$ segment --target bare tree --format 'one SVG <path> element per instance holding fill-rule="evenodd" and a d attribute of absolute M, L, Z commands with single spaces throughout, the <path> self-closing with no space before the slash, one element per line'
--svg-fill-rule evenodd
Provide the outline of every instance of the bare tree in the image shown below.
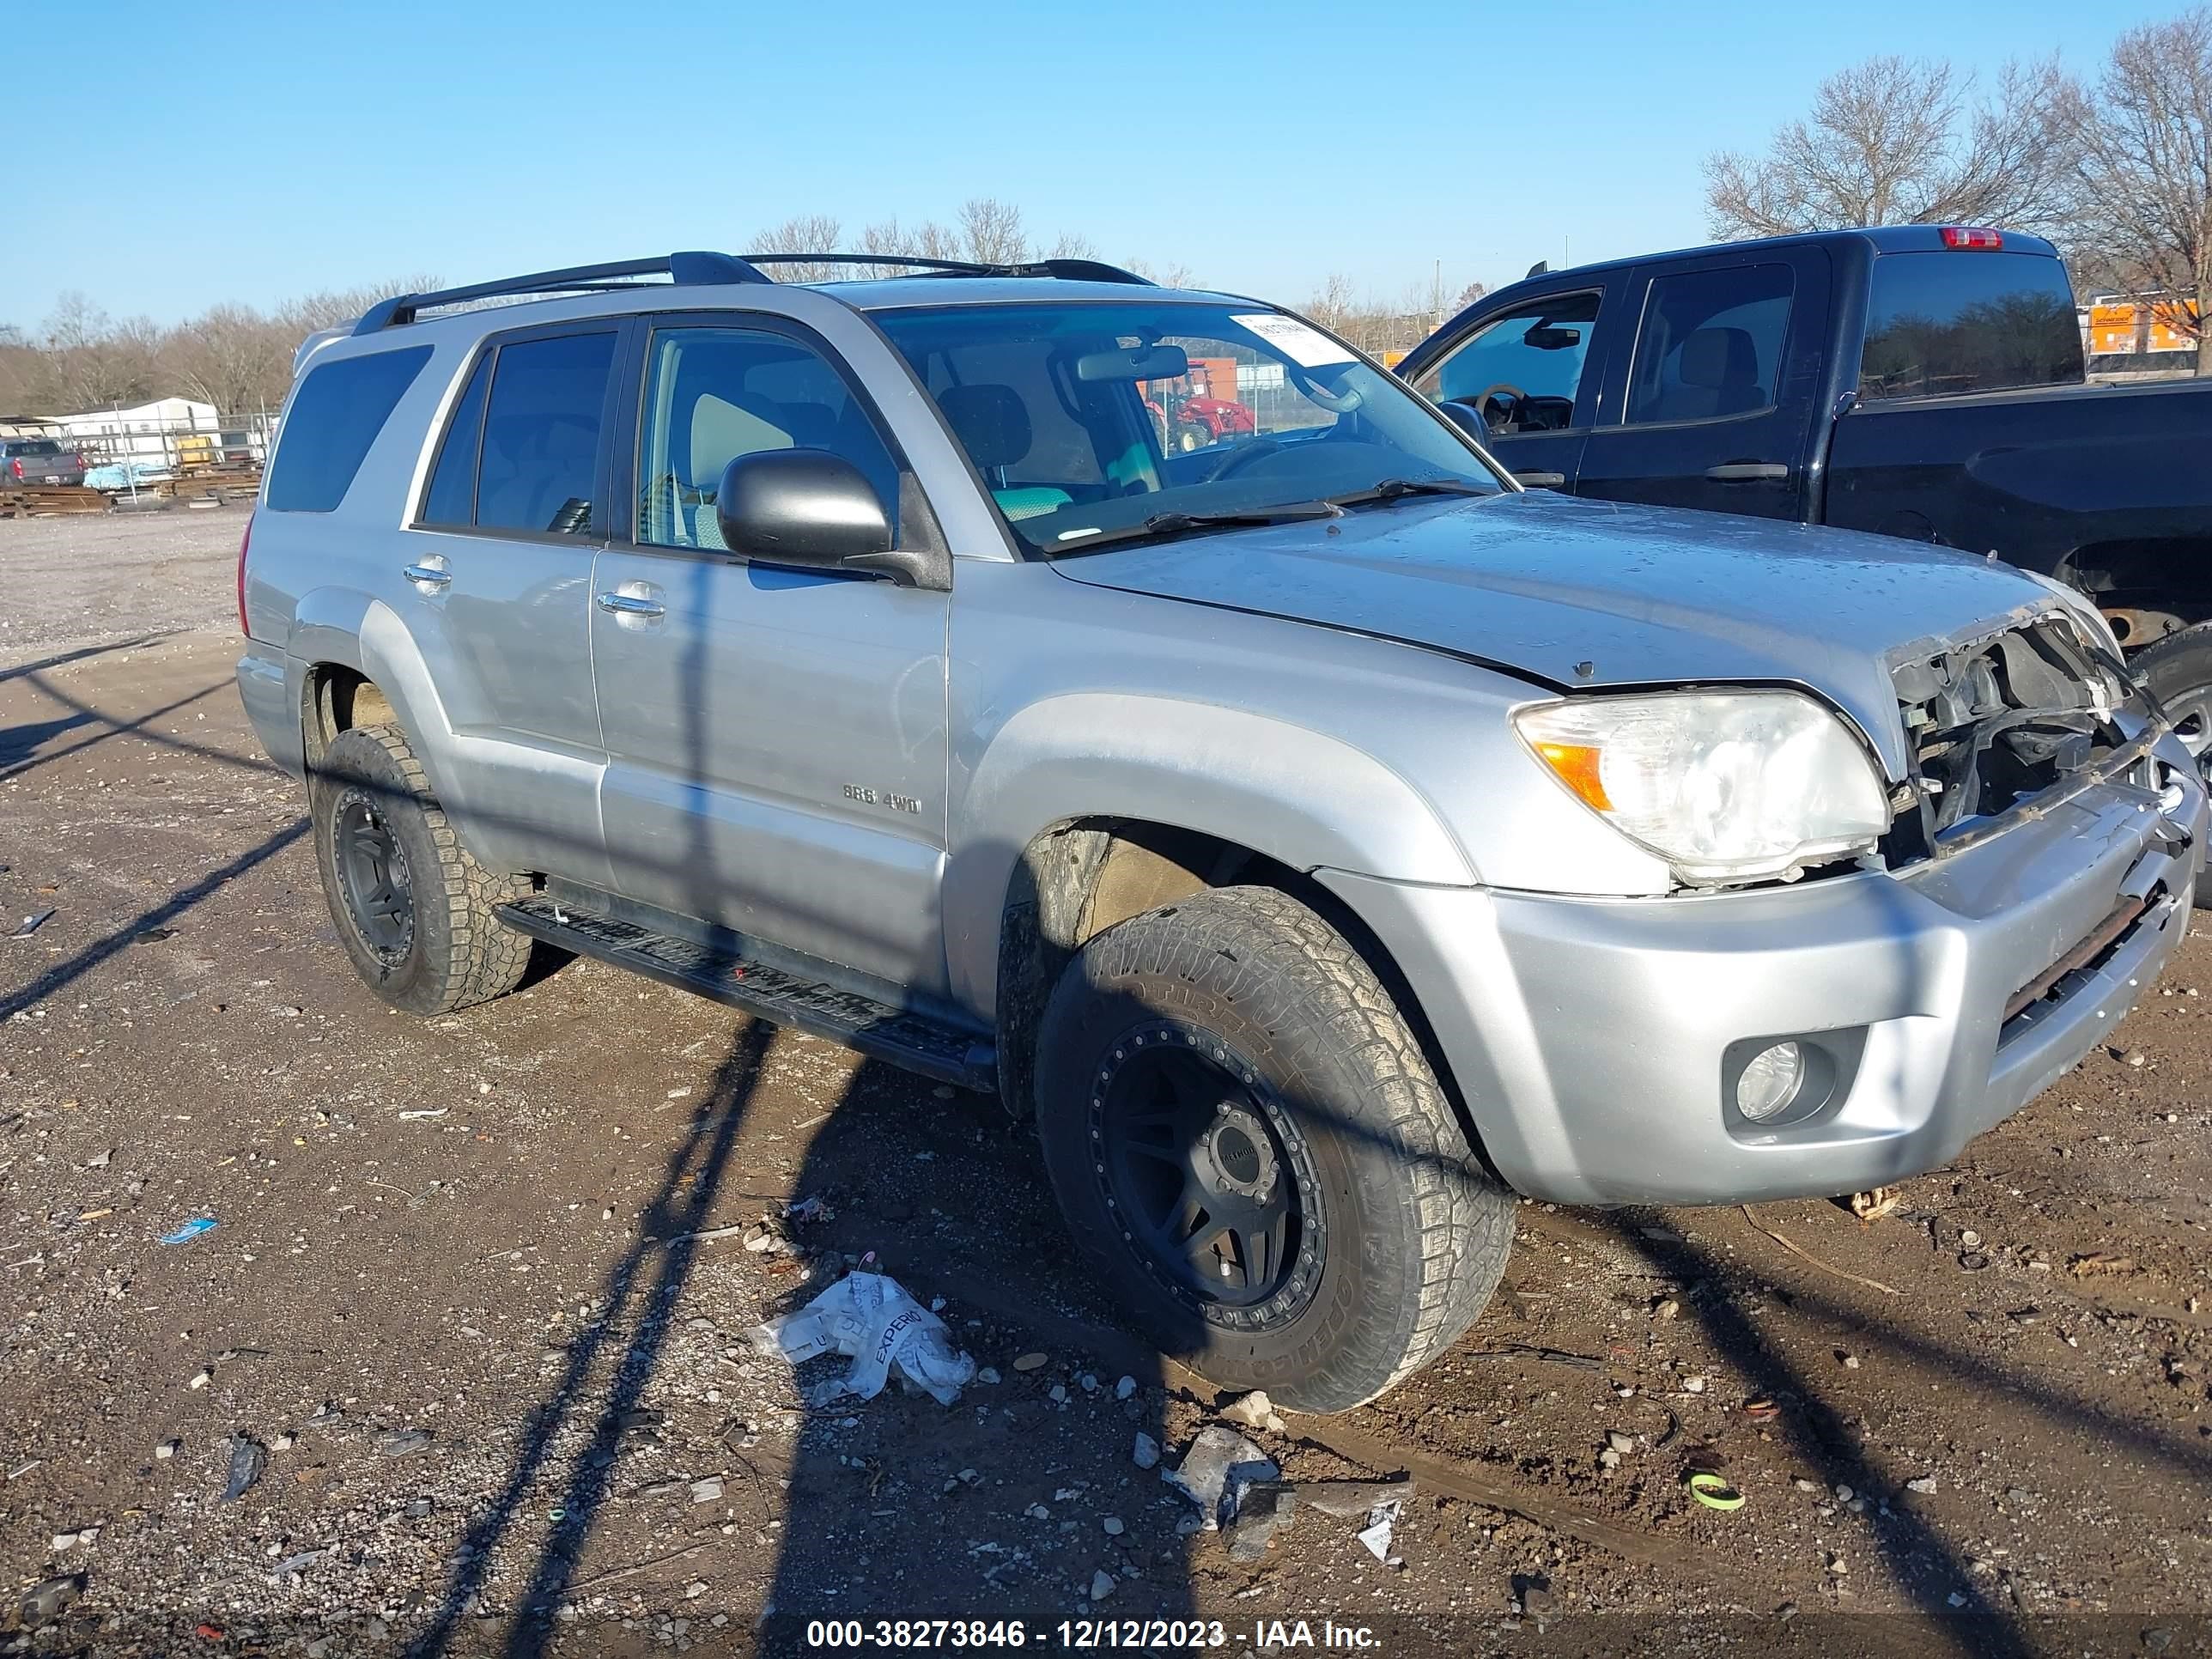
<path fill-rule="evenodd" d="M 1101 257 L 1097 245 L 1088 237 L 1079 233 L 1062 232 L 1048 247 L 1040 244 L 1036 252 L 1036 258 L 1097 260 Z"/>
<path fill-rule="evenodd" d="M 761 252 L 799 253 L 823 253 L 841 251 L 842 224 L 835 216 L 820 214 L 797 216 L 757 234 L 753 241 Z M 846 267 L 834 260 L 808 260 L 767 266 L 768 273 L 781 282 L 808 283 L 836 281 L 848 274 Z"/>
<path fill-rule="evenodd" d="M 1469 307 L 1486 297 L 1489 291 L 1486 284 L 1478 279 L 1468 283 L 1451 301 L 1450 309 L 1455 313 Z"/>
<path fill-rule="evenodd" d="M 1124 261 L 1125 267 L 1138 275 L 1164 287 L 1187 289 L 1200 286 L 1194 270 L 1187 264 L 1180 261 L 1161 266 L 1141 258 L 1133 258 Z"/>
<path fill-rule="evenodd" d="M 2069 180 L 2059 112 L 2064 84 L 2053 63 L 2004 65 L 1992 94 L 1978 98 L 1976 79 L 1942 61 L 1884 56 L 1848 68 L 1820 83 L 1810 116 L 1779 129 L 1764 155 L 1717 152 L 1705 161 L 1708 228 L 1721 240 L 1866 225 L 1949 222 L 1999 223 L 2027 230 L 2057 230 L 2064 222 Z"/>
<path fill-rule="evenodd" d="M 178 326 L 163 343 L 160 360 L 174 384 L 187 396 L 212 404 L 220 411 L 233 412 L 273 406 L 283 395 L 292 347 L 279 323 L 252 308 L 236 305 L 219 305 Z"/>
<path fill-rule="evenodd" d="M 1019 208 L 991 198 L 975 198 L 964 203 L 959 210 L 957 229 L 963 246 L 963 257 L 977 263 L 994 264 L 1018 264 L 1027 258 L 1028 246 Z"/>
<path fill-rule="evenodd" d="M 2099 267 L 2164 321 L 2197 341 L 2197 374 L 2212 374 L 2212 327 L 2208 327 L 2206 304 L 2212 300 L 2212 9 L 2200 7 L 2173 20 L 2128 30 L 2118 38 L 2095 85 L 2070 87 L 2063 106 L 2077 164 L 2079 239 L 2100 256 Z"/>
<path fill-rule="evenodd" d="M 1328 328 L 1341 333 L 1358 309 L 1358 299 L 1350 277 L 1340 272 L 1332 272 L 1325 279 L 1322 288 L 1309 298 L 1303 308 L 1306 315 Z"/>

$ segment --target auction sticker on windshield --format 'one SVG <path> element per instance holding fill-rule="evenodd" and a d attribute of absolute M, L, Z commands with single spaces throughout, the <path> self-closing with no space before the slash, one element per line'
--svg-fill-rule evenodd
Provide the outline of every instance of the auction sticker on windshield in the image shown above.
<path fill-rule="evenodd" d="M 1304 368 L 1317 368 L 1356 361 L 1352 353 L 1316 329 L 1297 319 L 1276 313 L 1232 314 L 1231 319 Z"/>

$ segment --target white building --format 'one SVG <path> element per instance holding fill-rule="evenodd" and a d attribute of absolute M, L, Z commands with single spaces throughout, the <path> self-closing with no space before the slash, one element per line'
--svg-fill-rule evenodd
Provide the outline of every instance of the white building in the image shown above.
<path fill-rule="evenodd" d="M 163 466 L 174 465 L 179 456 L 179 440 L 195 433 L 206 434 L 212 441 L 220 430 L 217 410 L 213 404 L 180 398 L 167 398 L 137 406 L 59 416 L 52 422 L 68 437 L 101 459 L 115 461 L 131 459 Z"/>

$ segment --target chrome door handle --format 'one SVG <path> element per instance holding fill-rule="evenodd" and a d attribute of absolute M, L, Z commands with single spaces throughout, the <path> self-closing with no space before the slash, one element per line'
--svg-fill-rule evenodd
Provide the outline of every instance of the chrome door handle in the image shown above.
<path fill-rule="evenodd" d="M 403 568 L 403 574 L 412 582 L 441 588 L 450 584 L 452 577 L 449 572 L 442 568 L 420 564 L 410 564 Z"/>
<path fill-rule="evenodd" d="M 657 601 L 614 592 L 606 592 L 597 594 L 597 603 L 604 610 L 618 614 L 647 617 L 659 617 L 665 614 L 665 606 Z"/>

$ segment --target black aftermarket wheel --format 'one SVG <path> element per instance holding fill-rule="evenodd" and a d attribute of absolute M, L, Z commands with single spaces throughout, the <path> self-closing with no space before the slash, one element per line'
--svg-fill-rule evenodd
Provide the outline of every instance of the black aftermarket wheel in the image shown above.
<path fill-rule="evenodd" d="M 1511 1198 L 1483 1174 L 1413 1034 L 1364 960 L 1311 909 L 1272 890 L 1229 888 L 1126 921 L 1085 945 L 1054 991 L 1039 1036 L 1037 1119 L 1050 1178 L 1084 1255 L 1129 1303 L 1156 1343 L 1224 1386 L 1266 1388 L 1279 1403 L 1298 1410 L 1339 1411 L 1372 1398 L 1451 1343 L 1479 1314 L 1501 1273 L 1512 1237 Z"/>
<path fill-rule="evenodd" d="M 423 770 L 396 726 L 374 726 L 346 731 L 331 742 L 310 784 L 310 805 L 319 872 L 339 940 L 362 979 L 394 1006 L 423 1014 L 448 1012 L 501 995 L 519 983 L 529 959 L 530 940 L 497 921 L 492 907 L 527 890 L 526 883 L 485 871 L 473 860 L 430 793 Z"/>

